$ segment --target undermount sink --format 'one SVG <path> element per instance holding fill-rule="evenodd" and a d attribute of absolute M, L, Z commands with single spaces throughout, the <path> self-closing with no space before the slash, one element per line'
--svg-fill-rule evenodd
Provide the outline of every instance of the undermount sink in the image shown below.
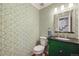
<path fill-rule="evenodd" d="M 55 39 L 64 40 L 71 40 L 67 38 L 62 38 L 58 37 Z"/>

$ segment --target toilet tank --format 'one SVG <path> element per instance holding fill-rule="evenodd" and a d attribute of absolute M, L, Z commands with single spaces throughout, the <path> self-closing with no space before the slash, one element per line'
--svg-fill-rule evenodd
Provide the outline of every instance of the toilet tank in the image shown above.
<path fill-rule="evenodd" d="M 47 37 L 45 37 L 41 36 L 40 39 L 40 44 L 44 46 L 48 45 L 47 44 Z"/>

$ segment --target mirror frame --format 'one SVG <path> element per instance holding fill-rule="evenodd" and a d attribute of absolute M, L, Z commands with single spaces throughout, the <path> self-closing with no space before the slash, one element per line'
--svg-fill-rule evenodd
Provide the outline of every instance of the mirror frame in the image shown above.
<path fill-rule="evenodd" d="M 72 20 L 73 18 L 72 17 L 73 13 L 72 15 L 73 10 L 68 10 L 70 11 L 66 11 L 62 13 L 56 14 L 54 16 L 54 24 L 57 23 L 55 21 L 55 17 L 59 16 L 59 15 L 63 16 L 61 15 L 67 13 L 69 14 L 70 22 L 70 31 L 66 31 L 68 32 L 64 31 L 66 32 L 59 31 L 56 31 L 56 25 L 54 25 L 55 30 L 55 33 L 74 33 L 72 29 Z M 60 17 L 56 18 L 59 20 L 58 18 Z"/>

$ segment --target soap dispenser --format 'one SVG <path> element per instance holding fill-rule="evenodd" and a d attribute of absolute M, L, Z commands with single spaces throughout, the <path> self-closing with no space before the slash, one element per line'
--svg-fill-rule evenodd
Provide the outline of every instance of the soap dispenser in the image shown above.
<path fill-rule="evenodd" d="M 48 38 L 52 36 L 52 33 L 51 28 L 48 28 Z"/>

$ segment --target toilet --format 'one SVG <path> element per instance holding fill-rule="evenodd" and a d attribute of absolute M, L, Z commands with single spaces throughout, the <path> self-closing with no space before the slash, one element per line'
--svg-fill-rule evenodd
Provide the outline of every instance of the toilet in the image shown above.
<path fill-rule="evenodd" d="M 47 38 L 42 36 L 40 38 L 40 44 L 34 47 L 33 50 L 33 54 L 37 55 L 38 56 L 43 54 L 45 47 L 46 45 L 47 47 Z"/>

